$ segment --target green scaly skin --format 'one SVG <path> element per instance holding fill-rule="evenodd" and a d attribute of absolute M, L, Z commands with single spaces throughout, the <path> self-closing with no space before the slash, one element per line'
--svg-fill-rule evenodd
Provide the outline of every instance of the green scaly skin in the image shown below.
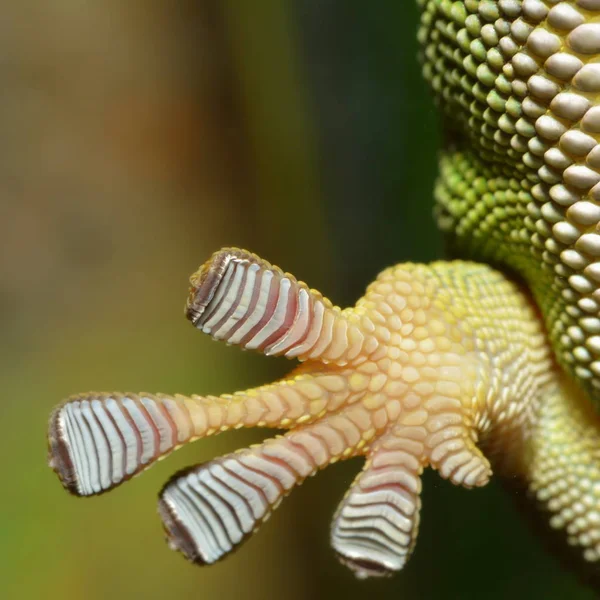
<path fill-rule="evenodd" d="M 494 264 L 524 278 L 543 314 L 557 359 L 596 402 L 600 402 L 600 265 L 600 184 L 600 146 L 596 147 L 600 124 L 600 116 L 593 115 L 600 90 L 600 73 L 592 63 L 600 59 L 599 32 L 585 29 L 587 21 L 600 19 L 600 3 L 587 0 L 576 2 L 489 0 L 456 2 L 419 0 L 422 11 L 419 38 L 423 46 L 424 73 L 435 92 L 452 140 L 441 159 L 441 177 L 436 189 L 438 223 L 458 255 Z M 574 132 L 582 141 L 572 140 Z"/>
<path fill-rule="evenodd" d="M 494 0 L 462 1 L 418 0 L 422 13 L 419 34 L 424 74 L 434 91 L 448 132 L 448 141 L 441 158 L 441 173 L 436 188 L 436 218 L 455 255 L 490 263 L 510 275 L 524 280 L 541 312 L 556 360 L 576 385 L 542 402 L 532 437 L 525 472 L 530 489 L 548 513 L 550 526 L 565 535 L 570 546 L 581 547 L 584 559 L 593 563 L 600 557 L 599 508 L 598 504 L 600 441 L 597 411 L 600 407 L 600 183 L 600 102 L 600 3 L 596 0 Z"/>
<path fill-rule="evenodd" d="M 448 134 L 436 190 L 438 222 L 458 260 L 427 265 L 403 264 L 388 268 L 379 275 L 356 305 L 342 310 L 288 273 L 245 251 L 231 248 L 216 252 L 192 277 L 186 314 L 197 328 L 219 340 L 272 355 L 284 355 L 302 362 L 288 378 L 259 388 L 217 397 L 93 392 L 72 397 L 54 410 L 49 427 L 50 464 L 69 491 L 86 497 L 118 486 L 184 443 L 238 427 L 271 427 L 288 431 L 262 443 L 176 474 L 161 492 L 159 508 L 171 545 L 197 564 L 219 561 L 254 532 L 295 485 L 339 459 L 364 456 L 364 467 L 341 503 L 332 523 L 331 543 L 341 560 L 360 577 L 393 574 L 404 567 L 417 542 L 422 470 L 431 466 L 444 478 L 468 488 L 485 485 L 494 472 L 522 486 L 561 545 L 572 548 L 576 566 L 596 569 L 600 561 L 600 421 L 596 409 L 600 396 L 600 144 L 600 63 L 600 0 L 464 0 L 418 0 L 423 13 L 419 33 L 425 77 L 430 82 L 445 119 Z"/>

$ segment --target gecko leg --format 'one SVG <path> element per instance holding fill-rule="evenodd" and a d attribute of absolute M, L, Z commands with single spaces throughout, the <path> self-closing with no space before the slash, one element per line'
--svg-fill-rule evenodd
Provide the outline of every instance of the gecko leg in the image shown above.
<path fill-rule="evenodd" d="M 196 327 L 214 338 L 268 355 L 285 355 L 303 362 L 286 380 L 232 395 L 191 397 L 139 394 L 89 394 L 73 397 L 55 410 L 50 422 L 50 463 L 68 489 L 79 495 L 93 495 L 117 486 L 185 442 L 239 427 L 271 427 L 290 430 L 284 435 L 176 474 L 161 492 L 159 507 L 171 544 L 196 563 L 213 563 L 226 555 L 253 533 L 294 486 L 334 461 L 356 455 L 366 455 L 366 465 L 339 508 L 332 530 L 332 543 L 340 558 L 361 577 L 392 573 L 402 568 L 412 552 L 418 531 L 422 469 L 430 466 L 450 482 L 469 488 L 484 485 L 492 475 L 491 464 L 507 467 L 509 457 L 518 454 L 535 425 L 541 400 L 546 397 L 556 375 L 541 324 L 529 300 L 516 285 L 488 267 L 463 262 L 397 265 L 382 272 L 354 307 L 341 310 L 315 290 L 246 250 L 226 249 L 215 253 L 192 278 L 186 313 Z M 522 474 L 515 460 L 507 472 Z"/>

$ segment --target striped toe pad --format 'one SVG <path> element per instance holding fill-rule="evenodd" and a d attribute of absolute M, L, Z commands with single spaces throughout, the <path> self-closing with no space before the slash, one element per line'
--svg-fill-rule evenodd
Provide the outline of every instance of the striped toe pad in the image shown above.
<path fill-rule="evenodd" d="M 133 394 L 123 395 L 88 394 L 70 399 L 54 411 L 49 424 L 49 463 L 59 477 L 65 488 L 76 495 L 85 496 L 97 494 L 112 488 L 135 475 L 180 444 L 188 440 L 191 432 L 185 427 L 186 413 L 183 401 L 175 398 Z"/>
<path fill-rule="evenodd" d="M 375 470 L 369 468 L 361 474 L 342 503 L 334 520 L 331 535 L 331 542 L 341 561 L 355 572 L 360 579 L 372 576 L 389 576 L 402 569 L 414 545 L 418 528 L 420 503 L 419 494 L 421 488 L 420 477 L 402 465 Z"/>
<path fill-rule="evenodd" d="M 339 308 L 333 308 L 330 301 L 290 275 L 253 254 L 237 249 L 225 249 L 216 253 L 190 279 L 191 286 L 186 309 L 187 318 L 199 329 L 218 340 L 263 352 L 268 355 L 284 355 L 288 357 L 318 358 L 327 348 L 332 359 L 340 357 L 352 340 L 356 356 L 362 346 L 362 336 L 353 329 L 350 333 L 346 319 L 341 317 Z"/>
<path fill-rule="evenodd" d="M 183 553 L 188 560 L 198 564 L 211 564 L 223 558 L 235 549 L 256 530 L 294 485 L 301 483 L 304 478 L 288 464 L 255 450 L 245 450 L 209 462 L 203 465 L 189 469 L 175 475 L 162 490 L 159 500 L 159 510 L 171 548 Z"/>

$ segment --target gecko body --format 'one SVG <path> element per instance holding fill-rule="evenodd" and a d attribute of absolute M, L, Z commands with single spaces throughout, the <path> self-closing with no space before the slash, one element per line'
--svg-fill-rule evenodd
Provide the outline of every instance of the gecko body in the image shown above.
<path fill-rule="evenodd" d="M 448 133 L 436 189 L 436 219 L 458 261 L 397 265 L 382 272 L 355 306 L 341 310 L 315 290 L 255 255 L 232 247 L 217 252 L 192 276 L 186 314 L 196 328 L 218 340 L 269 355 L 283 355 L 300 363 L 286 379 L 258 388 L 219 397 L 91 392 L 70 398 L 54 410 L 49 427 L 50 463 L 67 489 L 79 495 L 98 494 L 121 484 L 184 443 L 238 427 L 269 427 L 286 431 L 261 443 L 176 474 L 160 493 L 159 508 L 171 545 L 196 563 L 210 564 L 224 557 L 252 534 L 295 486 L 335 461 L 362 456 L 365 464 L 332 519 L 331 543 L 341 561 L 361 577 L 392 574 L 403 568 L 416 544 L 420 515 L 421 473 L 429 467 L 456 484 L 470 488 L 485 485 L 494 472 L 522 484 L 558 539 L 572 549 L 579 564 L 594 567 L 600 560 L 600 278 L 600 0 L 419 0 L 423 73 L 434 91 Z"/>

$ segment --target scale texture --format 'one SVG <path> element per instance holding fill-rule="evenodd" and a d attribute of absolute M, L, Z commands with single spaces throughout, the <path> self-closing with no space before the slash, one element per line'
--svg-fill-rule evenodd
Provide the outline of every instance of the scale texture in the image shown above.
<path fill-rule="evenodd" d="M 600 556 L 600 196 L 600 0 L 419 0 L 423 72 L 439 104 L 447 134 L 436 189 L 436 219 L 458 261 L 399 265 L 383 270 L 356 305 L 342 310 L 317 291 L 254 254 L 233 247 L 218 251 L 193 275 L 185 314 L 196 328 L 215 339 L 269 355 L 283 355 L 301 362 L 287 378 L 258 388 L 219 397 L 93 392 L 72 397 L 55 409 L 49 425 L 50 464 L 68 490 L 82 497 L 111 490 L 184 443 L 239 427 L 268 427 L 285 431 L 260 444 L 176 473 L 160 492 L 159 511 L 171 546 L 193 562 L 207 565 L 223 558 L 254 533 L 293 488 L 335 461 L 362 456 L 363 467 L 334 514 L 330 542 L 341 561 L 361 577 L 393 574 L 403 568 L 416 545 L 421 509 L 421 474 L 428 466 L 457 485 L 471 488 L 485 485 L 494 473 L 520 487 L 558 542 L 571 552 L 575 568 L 596 572 Z"/>

